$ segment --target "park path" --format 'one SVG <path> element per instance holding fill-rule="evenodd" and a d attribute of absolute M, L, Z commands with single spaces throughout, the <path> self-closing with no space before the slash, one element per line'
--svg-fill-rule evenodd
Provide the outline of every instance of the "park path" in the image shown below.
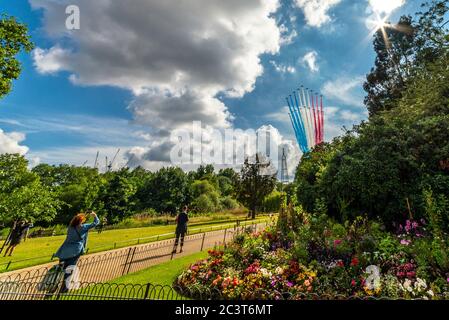
<path fill-rule="evenodd" d="M 183 252 L 179 253 L 172 254 L 174 239 L 160 241 L 118 249 L 82 256 L 78 263 L 78 281 L 82 284 L 107 282 L 128 274 L 142 270 L 167 261 L 196 253 L 215 246 L 219 246 L 230 242 L 236 234 L 241 232 L 249 226 L 241 227 L 235 226 L 231 228 L 187 236 L 185 238 Z M 25 282 L 37 284 L 42 283 L 47 274 L 48 270 L 56 264 L 56 262 L 46 264 L 13 271 L 6 273 L 0 274 L 0 283 Z M 267 222 L 250 225 L 253 230 L 260 230 L 264 228 Z"/>

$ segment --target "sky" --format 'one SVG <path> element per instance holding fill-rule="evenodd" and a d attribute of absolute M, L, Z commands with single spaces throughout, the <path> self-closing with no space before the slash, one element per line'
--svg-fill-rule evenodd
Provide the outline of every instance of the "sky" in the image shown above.
<path fill-rule="evenodd" d="M 277 141 L 288 150 L 288 164 L 290 176 L 300 157 L 284 98 L 301 84 L 323 94 L 325 98 L 325 141 L 342 134 L 343 127 L 349 128 L 367 118 L 362 85 L 367 74 L 374 64 L 375 54 L 372 47 L 374 25 L 370 21 L 383 17 L 394 23 L 403 14 L 413 14 L 418 11 L 421 1 L 403 0 L 178 0 L 13 0 L 0 0 L 0 12 L 14 16 L 28 26 L 35 48 L 32 53 L 19 55 L 23 68 L 22 76 L 13 83 L 13 91 L 0 102 L 0 153 L 20 153 L 26 156 L 32 166 L 40 163 L 86 165 L 93 166 L 98 150 L 100 168 L 120 150 L 114 167 L 140 165 L 152 171 L 170 164 L 170 151 L 173 145 L 170 135 L 173 131 L 190 128 L 193 121 L 201 121 L 202 125 L 219 130 L 234 129 L 270 130 Z M 75 4 L 80 12 L 80 29 L 68 30 L 66 7 Z"/>

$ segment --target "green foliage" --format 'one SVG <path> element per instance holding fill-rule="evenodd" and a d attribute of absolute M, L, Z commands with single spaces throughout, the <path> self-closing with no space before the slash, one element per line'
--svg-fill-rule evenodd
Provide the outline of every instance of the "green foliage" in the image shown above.
<path fill-rule="evenodd" d="M 99 199 L 101 190 L 107 187 L 107 179 L 99 174 L 97 169 L 85 167 L 78 167 L 66 165 L 55 166 L 51 166 L 47 164 L 40 164 L 32 169 L 32 172 L 38 175 L 45 186 L 54 192 L 61 204 L 57 214 L 53 222 L 59 224 L 67 224 L 73 216 L 88 209 L 101 210 L 102 206 Z"/>
<path fill-rule="evenodd" d="M 277 190 L 273 190 L 270 194 L 266 196 L 262 203 L 261 211 L 268 213 L 278 212 L 280 208 L 282 202 L 283 196 L 283 194 Z"/>
<path fill-rule="evenodd" d="M 370 110 L 370 120 L 354 127 L 343 136 L 335 139 L 331 144 L 322 144 L 303 157 L 296 173 L 297 198 L 307 211 L 325 212 L 341 221 L 354 218 L 365 213 L 372 219 L 380 218 L 388 227 L 409 215 L 407 201 L 415 218 L 428 218 L 430 213 L 423 190 L 430 188 L 436 196 L 443 229 L 448 230 L 449 219 L 444 201 L 449 195 L 449 101 L 449 51 L 447 30 L 437 27 L 443 13 L 448 12 L 447 4 L 434 0 L 425 13 L 419 14 L 419 22 L 414 22 L 408 17 L 401 18 L 400 27 L 412 27 L 414 34 L 400 34 L 395 30 L 389 30 L 391 49 L 387 50 L 381 34 L 376 35 L 375 45 L 378 56 L 374 73 L 367 78 L 373 91 L 369 91 L 367 106 Z M 393 62 L 401 57 L 401 65 Z M 433 37 L 425 39 L 424 34 Z"/>
<path fill-rule="evenodd" d="M 33 222 L 51 221 L 54 217 L 59 206 L 59 202 L 55 198 L 54 193 L 43 185 L 40 180 L 38 175 L 28 170 L 28 162 L 24 157 L 17 154 L 5 154 L 0 156 L 0 220 L 5 223 L 9 224 L 16 220 L 23 219 L 27 219 Z"/>
<path fill-rule="evenodd" d="M 107 216 L 109 221 L 116 223 L 132 215 L 133 213 L 132 209 L 134 206 L 133 199 L 136 192 L 137 188 L 132 182 L 131 177 L 131 173 L 125 168 L 113 174 L 108 183 L 100 190 L 99 201 L 103 204 L 100 212 Z"/>
<path fill-rule="evenodd" d="M 157 212 L 174 214 L 180 210 L 182 206 L 189 203 L 191 198 L 190 182 L 186 174 L 179 168 L 163 168 L 155 173 L 152 178 L 148 180 L 144 187 L 144 193 L 146 194 L 146 198 L 143 202 L 146 207 L 154 208 Z"/>
<path fill-rule="evenodd" d="M 236 209 L 240 207 L 240 205 L 237 200 L 236 200 L 230 196 L 226 196 L 221 199 L 221 207 L 226 210 L 231 210 Z"/>
<path fill-rule="evenodd" d="M 14 17 L 9 17 L 5 15 L 1 15 L 0 18 L 0 99 L 10 92 L 12 85 L 12 81 L 19 77 L 22 68 L 20 62 L 15 58 L 19 53 L 23 51 L 29 52 L 34 48 L 29 35 L 27 28 L 24 24 L 19 23 Z"/>
<path fill-rule="evenodd" d="M 242 168 L 237 184 L 237 190 L 238 200 L 250 209 L 252 219 L 254 219 L 257 211 L 261 206 L 264 198 L 272 192 L 275 186 L 276 180 L 276 173 L 273 172 L 271 163 L 266 159 L 264 159 L 257 153 L 253 162 L 249 158 L 245 159 L 244 165 Z"/>

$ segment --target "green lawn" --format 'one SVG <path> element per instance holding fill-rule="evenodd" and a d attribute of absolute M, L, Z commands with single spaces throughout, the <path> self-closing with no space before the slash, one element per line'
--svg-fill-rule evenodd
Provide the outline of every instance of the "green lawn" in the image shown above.
<path fill-rule="evenodd" d="M 70 296 L 50 297 L 48 299 L 76 300 L 90 300 L 94 297 L 98 297 L 98 299 L 110 299 L 114 297 L 118 298 L 144 298 L 147 290 L 147 284 L 150 284 L 146 297 L 153 300 L 158 300 L 189 299 L 176 293 L 171 287 L 177 276 L 191 264 L 207 257 L 208 253 L 205 251 L 169 261 L 110 281 L 102 285 L 95 285 L 70 292 Z"/>
<path fill-rule="evenodd" d="M 150 283 L 156 285 L 172 285 L 177 276 L 191 264 L 208 256 L 207 252 L 203 251 L 187 256 L 179 258 L 166 262 L 151 267 L 116 279 L 109 282 L 109 283 L 138 284 L 143 284 Z"/>
<path fill-rule="evenodd" d="M 16 249 L 12 257 L 0 257 L 0 273 L 50 262 L 51 257 L 65 239 L 65 236 L 56 236 L 52 237 L 36 238 L 29 239 L 19 245 Z M 103 231 L 100 235 L 94 229 L 89 235 L 89 239 L 88 243 L 89 253 L 104 251 L 116 248 L 129 246 L 141 243 L 149 242 L 158 240 L 156 237 L 147 239 L 136 239 L 148 237 L 174 232 L 174 225 L 166 226 L 154 226 L 142 228 L 123 229 Z M 204 222 L 190 225 L 190 234 L 210 231 L 212 227 L 217 227 L 213 230 L 219 230 L 218 226 L 225 227 L 233 222 L 231 219 L 226 221 L 220 221 Z M 174 237 L 173 235 L 159 237 L 159 240 Z M 13 262 L 6 271 L 7 265 L 11 260 Z M 261 217 L 255 221 L 260 221 L 267 218 Z M 254 223 L 253 220 L 248 223 Z M 200 230 L 192 230 L 194 229 L 202 229 Z"/>

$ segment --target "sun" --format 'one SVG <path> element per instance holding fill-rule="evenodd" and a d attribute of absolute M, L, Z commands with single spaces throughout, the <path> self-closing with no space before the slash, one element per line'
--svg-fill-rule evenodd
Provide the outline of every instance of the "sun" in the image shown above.
<path fill-rule="evenodd" d="M 366 22 L 370 29 L 373 33 L 381 29 L 383 29 L 389 25 L 387 22 L 389 15 L 385 15 L 382 17 L 378 14 L 374 14 L 372 17 L 368 18 Z"/>

